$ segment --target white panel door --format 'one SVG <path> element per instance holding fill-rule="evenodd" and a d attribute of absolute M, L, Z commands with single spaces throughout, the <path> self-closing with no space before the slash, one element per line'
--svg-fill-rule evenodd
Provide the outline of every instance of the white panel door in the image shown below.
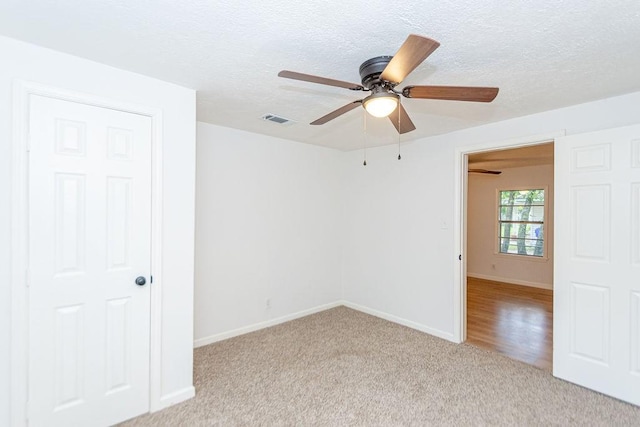
<path fill-rule="evenodd" d="M 74 425 L 110 425 L 148 411 L 149 405 L 150 274 L 151 166 L 151 119 L 140 115 L 38 96 L 31 96 L 29 126 L 29 272 L 29 425 L 65 426 Z M 134 282 L 139 275 L 145 277 L 147 282 L 143 287 Z"/>
<path fill-rule="evenodd" d="M 555 221 L 554 336 L 553 363 L 556 376 L 640 406 L 640 125 L 560 138 L 555 141 Z"/>

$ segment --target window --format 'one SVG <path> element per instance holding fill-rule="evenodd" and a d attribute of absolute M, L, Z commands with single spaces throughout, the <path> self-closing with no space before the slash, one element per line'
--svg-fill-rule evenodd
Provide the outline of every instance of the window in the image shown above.
<path fill-rule="evenodd" d="M 544 256 L 544 225 L 545 203 L 545 189 L 528 189 L 526 190 L 513 190 L 499 191 L 498 227 L 499 231 L 498 240 L 500 253 L 540 257 Z"/>

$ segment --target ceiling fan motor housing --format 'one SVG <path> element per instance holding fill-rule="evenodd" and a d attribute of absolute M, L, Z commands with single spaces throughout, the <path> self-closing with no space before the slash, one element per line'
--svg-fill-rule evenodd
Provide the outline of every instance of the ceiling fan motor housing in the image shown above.
<path fill-rule="evenodd" d="M 370 59 L 362 63 L 359 68 L 359 71 L 361 78 L 362 85 L 368 89 L 371 89 L 383 82 L 379 77 L 393 57 L 394 56 L 379 56 Z"/>

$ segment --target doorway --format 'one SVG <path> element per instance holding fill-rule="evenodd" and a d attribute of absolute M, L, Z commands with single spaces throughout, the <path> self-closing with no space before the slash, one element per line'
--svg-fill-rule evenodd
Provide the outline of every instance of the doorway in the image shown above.
<path fill-rule="evenodd" d="M 102 424 L 112 424 L 145 412 L 157 405 L 159 366 L 158 362 L 160 309 L 159 302 L 160 280 L 150 289 L 152 269 L 160 268 L 160 232 L 158 218 L 162 197 L 151 199 L 151 194 L 160 195 L 161 125 L 160 111 L 20 81 L 15 84 L 13 183 L 12 270 L 27 273 L 14 278 L 12 289 L 11 417 L 15 425 L 37 424 L 68 425 L 68 418 L 90 420 Z"/>
<path fill-rule="evenodd" d="M 466 255 L 464 259 L 466 341 L 471 344 L 500 353 L 548 371 L 552 371 L 553 312 L 553 142 L 547 142 L 523 147 L 474 152 L 467 155 L 467 176 L 465 212 L 466 222 L 465 231 Z"/>
<path fill-rule="evenodd" d="M 29 381 L 30 421 L 62 425 L 74 422 L 110 424 L 147 412 L 149 408 L 149 381 L 150 289 L 148 284 L 151 260 L 151 119 L 145 116 L 34 95 L 30 97 L 29 220 L 30 275 L 29 298 Z"/>

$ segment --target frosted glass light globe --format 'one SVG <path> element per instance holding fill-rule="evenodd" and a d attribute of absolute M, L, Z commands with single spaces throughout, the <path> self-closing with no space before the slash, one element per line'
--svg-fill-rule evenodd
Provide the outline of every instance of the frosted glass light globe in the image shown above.
<path fill-rule="evenodd" d="M 398 96 L 390 93 L 377 93 L 379 94 L 374 94 L 366 98 L 363 103 L 365 108 L 368 113 L 375 117 L 387 117 L 397 108 L 398 102 Z"/>

